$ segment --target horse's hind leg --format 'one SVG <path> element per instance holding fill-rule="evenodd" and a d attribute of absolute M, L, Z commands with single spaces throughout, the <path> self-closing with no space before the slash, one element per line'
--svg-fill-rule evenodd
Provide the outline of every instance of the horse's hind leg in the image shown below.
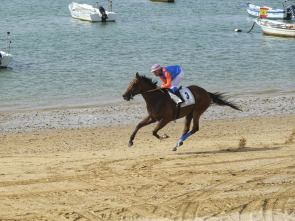
<path fill-rule="evenodd" d="M 191 123 L 193 116 L 193 114 L 191 113 L 185 117 L 184 128 L 181 138 L 177 141 L 176 145 L 173 149 L 173 151 L 176 151 L 178 146 L 182 146 L 183 145 L 183 141 L 189 136 L 192 134 L 190 133 L 189 132 L 189 131 Z"/>
<path fill-rule="evenodd" d="M 199 132 L 199 121 L 201 114 L 200 114 L 196 112 L 195 114 L 194 112 L 193 121 L 193 126 L 191 132 L 190 130 L 191 135 L 197 132 L 198 130 Z"/>
<path fill-rule="evenodd" d="M 192 119 L 193 116 L 191 112 L 190 114 L 185 117 L 184 128 L 182 135 L 184 135 L 188 133 L 189 131 Z"/>
<path fill-rule="evenodd" d="M 193 114 L 193 126 L 191 131 L 189 132 L 187 132 L 189 130 L 185 130 L 183 131 L 188 133 L 185 134 L 185 133 L 181 136 L 173 150 L 174 151 L 176 151 L 178 146 L 180 146 L 182 145 L 184 140 L 185 140 L 190 136 L 195 133 L 199 130 L 199 121 L 200 117 L 207 109 L 210 106 L 211 100 L 209 93 L 204 93 L 204 91 L 200 91 L 202 92 L 196 97 L 200 98 L 195 100 L 198 100 L 197 104 L 195 106 Z"/>
<path fill-rule="evenodd" d="M 176 151 L 178 147 L 178 146 L 182 146 L 183 145 L 183 141 L 184 141 L 190 136 L 195 133 L 199 130 L 199 124 L 200 114 L 196 113 L 194 113 L 193 116 L 193 126 L 191 131 L 189 133 L 188 130 L 189 132 L 189 127 L 186 126 L 190 125 L 190 123 L 192 118 L 190 118 L 190 121 L 188 125 L 186 125 L 185 130 L 184 128 L 183 134 L 177 142 L 175 148 L 174 146 L 173 151 Z"/>

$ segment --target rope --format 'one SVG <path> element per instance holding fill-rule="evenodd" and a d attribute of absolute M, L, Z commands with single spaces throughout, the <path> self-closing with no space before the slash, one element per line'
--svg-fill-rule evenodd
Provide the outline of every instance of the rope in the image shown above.
<path fill-rule="evenodd" d="M 250 30 L 246 32 L 249 33 L 250 33 L 254 27 L 256 23 L 257 22 L 254 22 Z"/>

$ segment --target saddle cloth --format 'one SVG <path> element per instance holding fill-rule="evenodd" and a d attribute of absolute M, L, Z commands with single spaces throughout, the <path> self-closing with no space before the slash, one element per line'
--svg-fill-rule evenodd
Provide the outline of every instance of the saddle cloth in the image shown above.
<path fill-rule="evenodd" d="M 179 106 L 183 107 L 193 104 L 195 104 L 195 99 L 193 95 L 189 89 L 187 88 L 182 88 L 180 91 L 180 93 L 181 95 L 184 100 L 184 102 Z M 175 102 L 177 104 L 181 102 L 181 99 L 177 96 L 169 91 L 168 92 L 170 96 Z"/>

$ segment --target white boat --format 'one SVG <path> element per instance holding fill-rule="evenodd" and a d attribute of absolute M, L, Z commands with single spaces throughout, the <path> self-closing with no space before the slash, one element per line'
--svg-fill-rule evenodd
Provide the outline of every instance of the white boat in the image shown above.
<path fill-rule="evenodd" d="M 287 23 L 270 20 L 258 18 L 254 20 L 261 28 L 264 34 L 277 36 L 290 37 L 295 37 L 295 24 L 289 24 Z"/>
<path fill-rule="evenodd" d="M 10 54 L 3 51 L 0 51 L 0 67 L 3 68 L 7 68 L 11 62 L 13 58 L 14 57 Z"/>
<path fill-rule="evenodd" d="M 117 15 L 116 13 L 111 11 L 107 11 L 101 6 L 100 6 L 97 8 L 96 8 L 91 5 L 85 4 L 80 4 L 75 2 L 71 2 L 73 3 L 69 5 L 69 9 L 72 17 L 76 19 L 78 19 L 93 22 L 114 22 L 116 19 Z"/>
<path fill-rule="evenodd" d="M 0 51 L 0 68 L 7 68 L 13 59 L 13 57 L 10 53 L 9 55 L 10 45 L 11 41 L 9 39 L 10 32 L 7 32 L 7 37 L 6 41 L 7 43 L 8 53 L 3 51 Z"/>
<path fill-rule="evenodd" d="M 266 18 L 271 19 L 290 19 L 293 17 L 294 17 L 295 10 L 295 6 L 293 4 L 285 8 L 287 9 L 274 9 L 270 7 L 264 6 L 258 6 L 250 3 L 246 3 L 246 8 L 249 15 L 256 17 L 260 17 L 260 9 L 263 8 L 267 9 Z"/>

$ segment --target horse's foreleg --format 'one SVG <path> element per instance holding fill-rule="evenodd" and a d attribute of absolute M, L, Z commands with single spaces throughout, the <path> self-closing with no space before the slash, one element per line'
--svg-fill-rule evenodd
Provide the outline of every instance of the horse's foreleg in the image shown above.
<path fill-rule="evenodd" d="M 149 116 L 148 116 L 142 120 L 136 127 L 134 131 L 130 137 L 129 143 L 128 145 L 130 148 L 133 144 L 133 141 L 138 130 L 144 126 L 148 125 L 155 122 L 156 121 Z"/>
<path fill-rule="evenodd" d="M 161 119 L 156 127 L 153 131 L 153 135 L 157 137 L 157 138 L 161 140 L 164 139 L 168 138 L 169 136 L 165 134 L 164 136 L 160 136 L 156 133 L 171 121 L 165 119 Z"/>

